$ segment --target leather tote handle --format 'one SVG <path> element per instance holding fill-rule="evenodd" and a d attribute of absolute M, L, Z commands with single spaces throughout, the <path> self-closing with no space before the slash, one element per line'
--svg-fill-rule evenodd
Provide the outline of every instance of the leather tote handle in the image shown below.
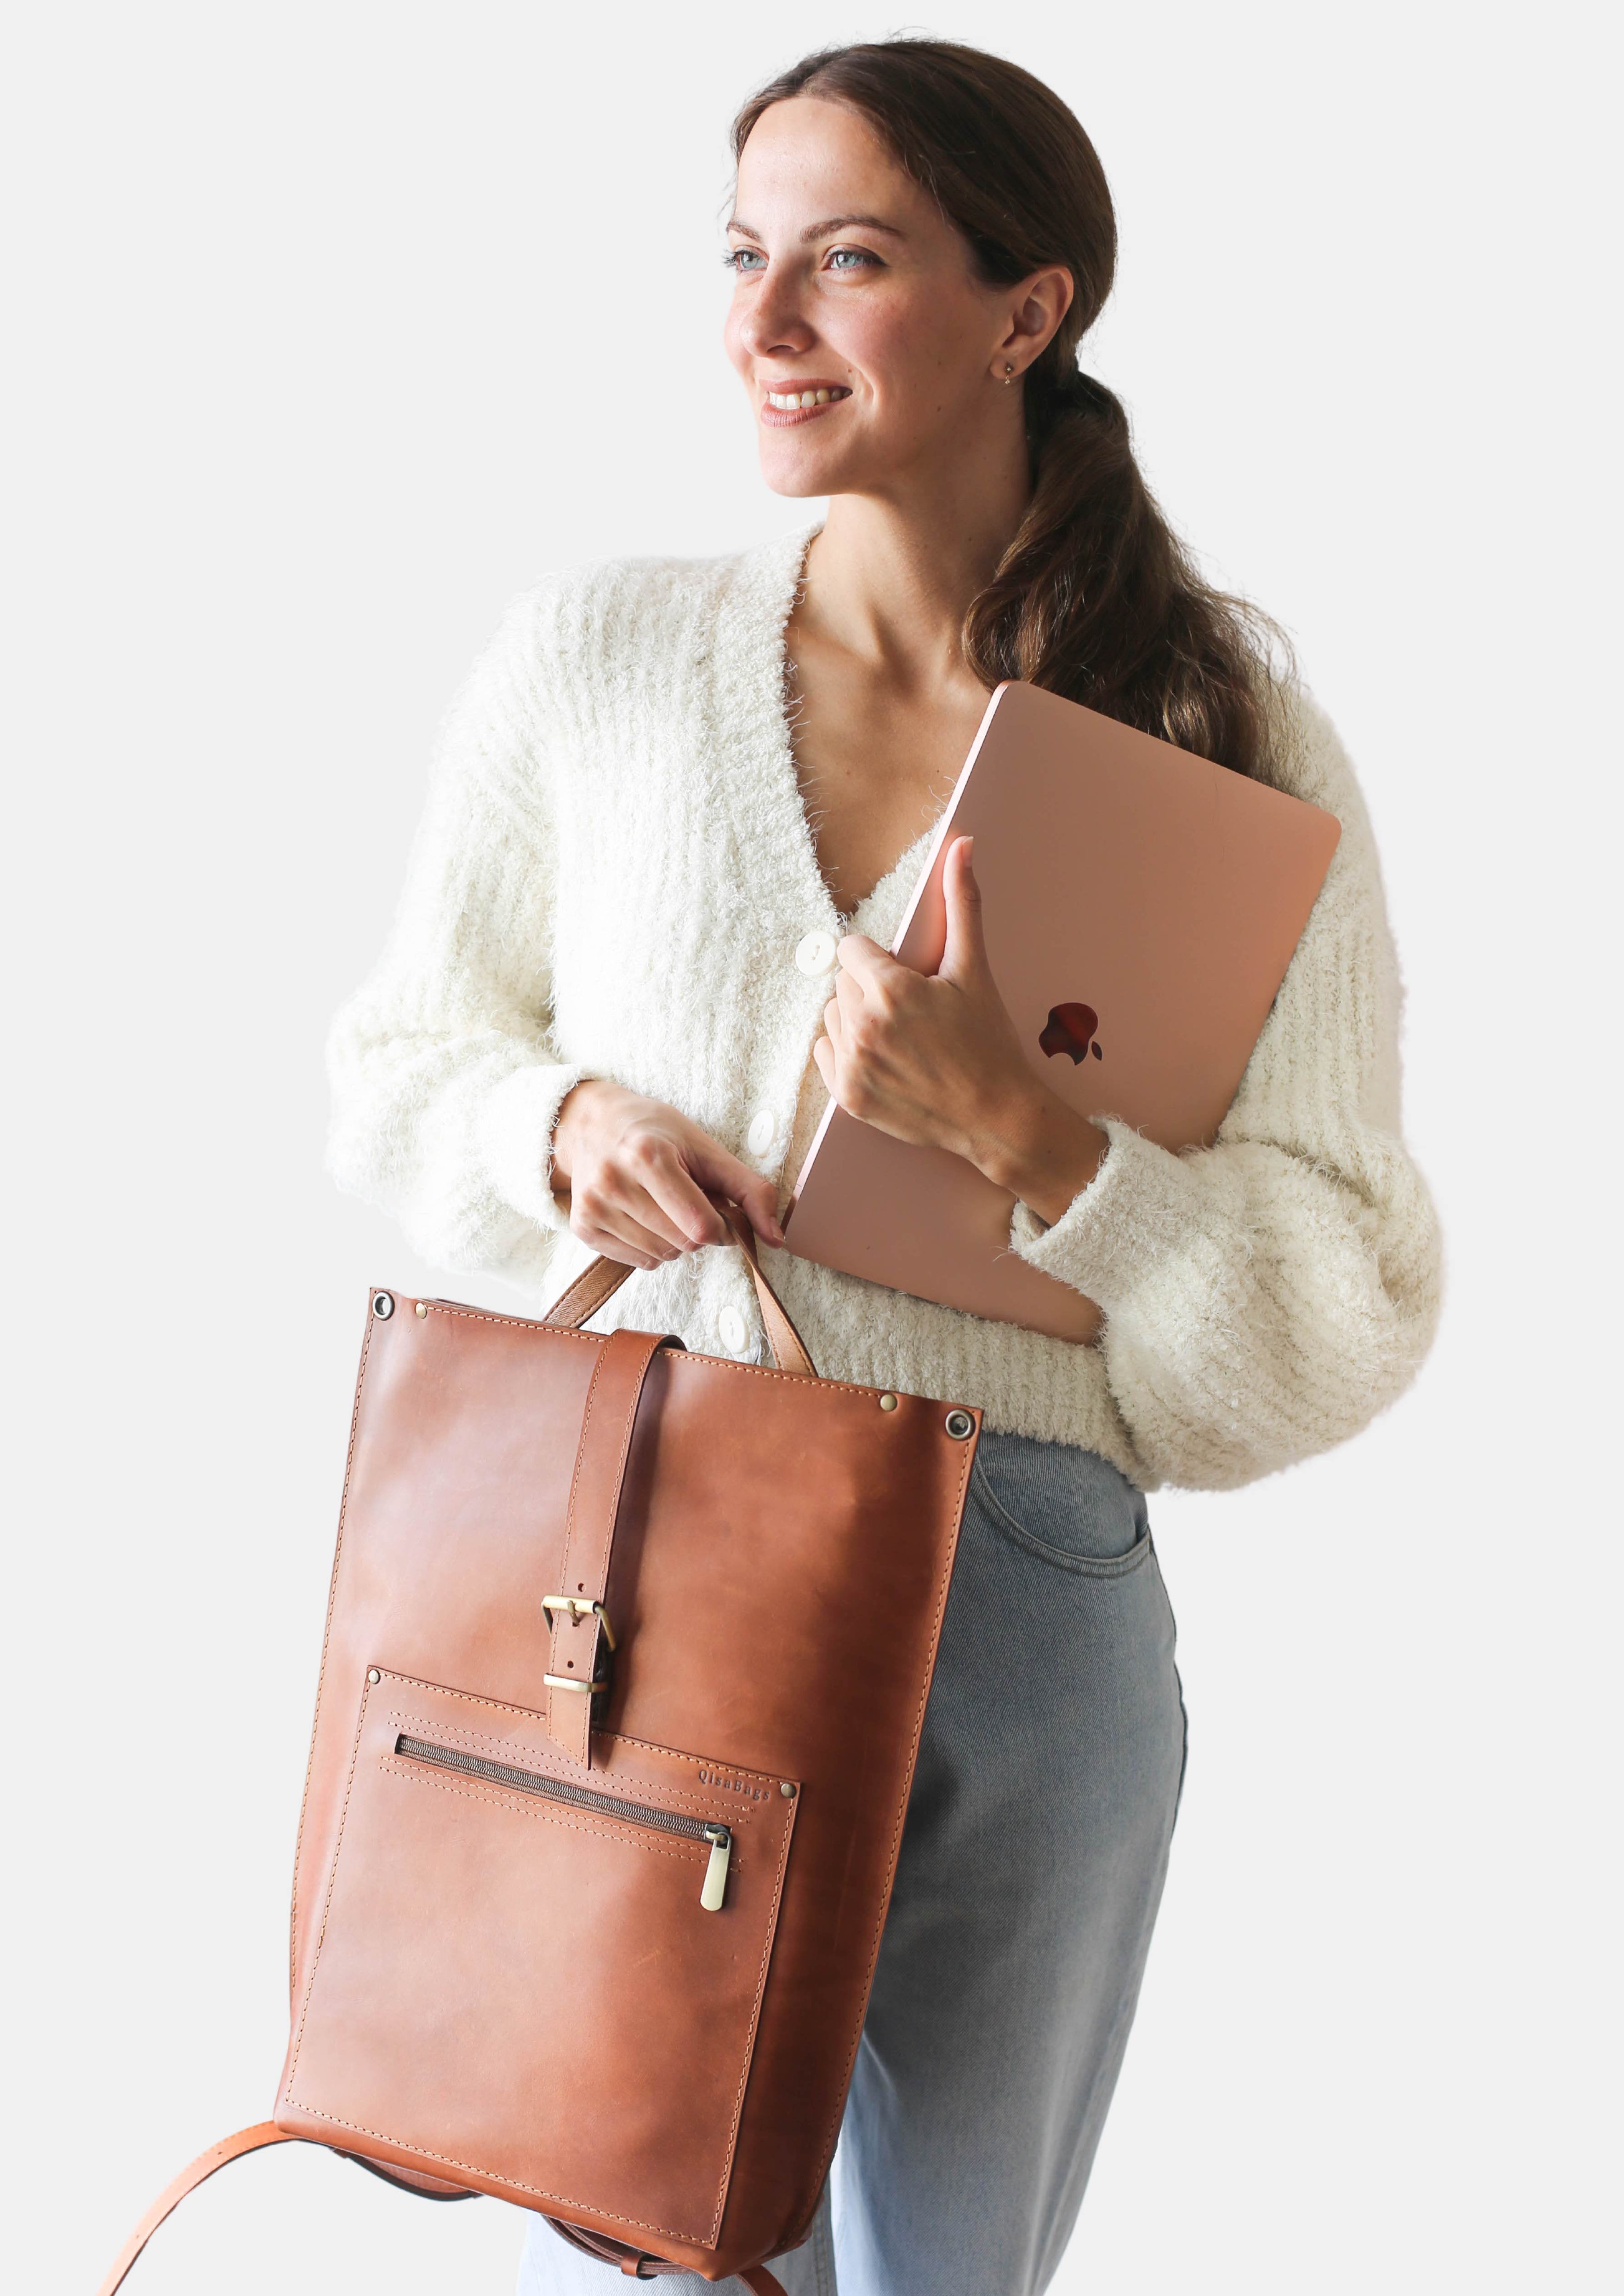
<path fill-rule="evenodd" d="M 736 1206 L 726 1204 L 719 1207 L 746 1259 L 775 1367 L 783 1372 L 812 1378 L 819 1376 L 812 1358 L 760 1266 L 754 1233 L 745 1214 Z M 598 1257 L 573 1281 L 542 1320 L 561 1328 L 578 1329 L 608 1301 L 635 1271 L 626 1264 Z"/>

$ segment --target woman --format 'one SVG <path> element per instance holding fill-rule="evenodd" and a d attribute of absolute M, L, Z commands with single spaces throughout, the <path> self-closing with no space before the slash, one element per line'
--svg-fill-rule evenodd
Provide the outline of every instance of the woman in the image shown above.
<path fill-rule="evenodd" d="M 390 950 L 332 1035 L 338 1180 L 394 1210 L 424 1256 L 553 1294 L 595 1252 L 640 1271 L 599 1316 L 755 1360 L 763 1346 L 751 1289 L 716 1204 L 739 1204 L 824 1374 L 980 1403 L 986 1423 L 882 1961 L 831 2188 L 811 2242 L 776 2267 L 795 2294 L 983 2296 L 1045 2287 L 1070 2234 L 1126 2040 L 1160 1894 L 1183 1770 L 1183 1709 L 1143 1493 L 1161 1483 L 1232 1488 L 1351 1436 L 1407 1385 L 1431 1339 L 1439 1281 L 1434 1219 L 1398 1136 L 1398 980 L 1365 808 L 1334 732 L 1233 603 L 1203 588 L 1144 488 L 1117 399 L 1078 372 L 1076 348 L 1111 284 L 1115 221 L 1095 152 L 1059 99 L 1017 68 L 967 48 L 905 40 L 814 56 L 766 88 L 738 118 L 728 348 L 757 422 L 764 477 L 777 493 L 830 498 L 821 528 L 721 562 L 603 564 L 547 583 L 516 601 L 453 709 Z M 1025 677 L 1335 810 L 1344 831 L 1327 882 L 1217 1144 L 1175 1157 L 1118 1122 L 1078 1118 L 1029 1069 L 981 957 L 970 840 L 947 854 L 948 957 L 935 980 L 908 974 L 884 953 L 993 684 Z M 1012 1248 L 1104 1309 L 1099 1342 L 1082 1348 L 873 1287 L 783 1252 L 779 1213 L 826 1095 L 884 1131 L 964 1155 L 1016 1197 Z M 536 2224 L 522 2286 L 607 2291 L 611 2272 Z"/>

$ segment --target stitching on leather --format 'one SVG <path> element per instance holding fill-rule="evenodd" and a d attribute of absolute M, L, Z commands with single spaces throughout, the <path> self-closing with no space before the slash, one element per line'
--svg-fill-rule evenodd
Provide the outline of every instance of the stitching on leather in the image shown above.
<path fill-rule="evenodd" d="M 630 1410 L 627 1413 L 620 1450 L 614 1472 L 608 1517 L 608 1537 L 595 1561 L 594 1580 L 606 1584 L 615 1526 L 626 1467 L 647 1374 L 662 1342 L 657 1340 L 645 1352 Z M 567 1521 L 563 1560 L 566 1580 L 573 1535 L 576 1487 L 573 1481 Z M 576 1463 L 577 1479 L 593 1403 L 593 1394 L 590 1390 Z M 595 1621 L 593 1650 L 598 1628 Z M 592 1387 L 595 1390 L 596 1372 Z"/>
<path fill-rule="evenodd" d="M 284 2094 L 288 2104 L 331 2125 L 346 2128 L 421 2158 L 450 2165 L 511 2190 L 529 2192 L 619 2223 L 713 2248 L 718 2238 L 730 2183 L 742 2103 L 753 2055 L 797 1810 L 793 1803 L 785 1813 L 783 1829 L 734 2104 L 713 2215 L 707 2233 L 701 2234 L 626 2216 L 576 2196 L 506 2178 L 460 2159 L 407 2144 L 397 2136 L 343 2120 L 302 2101 L 294 2095 L 293 2087 L 315 1980 L 323 1948 L 371 1688 L 364 1690 L 322 1926 L 312 1958 L 310 1978 L 289 2064 Z M 639 1840 L 626 1843 L 623 1834 L 601 1824 L 578 1824 L 546 1808 L 495 1790 L 474 1793 L 401 1767 L 387 1755 L 380 1759 L 380 1772 L 461 1798 L 501 1807 L 518 1816 L 540 1819 L 563 1828 L 632 1846 L 695 1866 L 699 1857 Z M 444 1694 L 496 1706 L 499 1702 L 476 1702 L 466 1693 L 450 1692 Z M 643 1741 L 627 1741 L 660 1752 L 672 1751 Z M 697 1767 L 701 1758 L 675 1756 Z M 525 1710 L 504 1706 L 501 1710 L 521 1714 Z M 413 1678 L 388 1677 L 403 1683 Z"/>
<path fill-rule="evenodd" d="M 830 1380 L 816 1373 L 808 1374 L 787 1373 L 771 1366 L 750 1365 L 689 1349 L 668 1351 L 669 1362 L 687 1367 L 704 1366 L 760 1379 L 786 1382 L 797 1386 L 814 1384 L 833 1398 L 877 1398 L 882 1393 L 894 1391 L 872 1385 Z M 488 1322 L 550 1338 L 566 1338 L 603 1347 L 611 1334 L 591 1332 L 533 1318 L 506 1317 L 483 1311 L 442 1303 L 422 1302 L 431 1314 L 444 1314 Z M 934 1398 L 911 1398 L 930 1404 L 944 1399 Z"/>
<path fill-rule="evenodd" d="M 663 1345 L 662 1338 L 645 1351 L 631 1406 L 626 1415 L 619 1455 L 615 1470 L 608 1513 L 608 1535 L 603 1544 L 598 1576 L 606 1587 L 609 1566 L 612 1557 L 612 1545 L 627 1464 L 646 1380 L 652 1363 Z"/>
<path fill-rule="evenodd" d="M 449 1738 L 463 1738 L 471 1745 L 488 1745 L 513 1753 L 513 1738 L 497 1738 L 483 1729 L 456 1729 L 435 1715 L 409 1715 L 396 1708 L 389 1720 Z M 638 1792 L 655 1795 L 667 1802 L 685 1802 L 693 1809 L 714 1809 L 718 1796 L 683 1792 L 679 1786 L 667 1786 L 657 1779 L 631 1779 Z M 746 1826 L 768 1802 L 749 1802 L 735 1815 L 728 1804 L 728 1824 Z M 556 1758 L 557 1748 L 521 1746 L 516 1751 L 533 1762 Z M 735 1770 L 735 1763 L 709 1763 L 704 1767 L 734 1771 L 738 1777 L 751 1777 L 751 1770 Z M 619 1786 L 593 1786 L 593 1793 L 616 1793 Z M 616 1745 L 638 1745 L 639 1740 L 616 1735 Z M 578 1780 L 562 1776 L 555 1784 L 572 1786 Z M 655 1754 L 664 1754 L 664 1747 L 652 1747 Z M 552 1770 L 542 1770 L 542 1777 L 552 1777 Z M 593 1777 L 603 1777 L 599 1770 L 593 1770 Z"/>
<path fill-rule="evenodd" d="M 618 1842 L 694 1866 L 709 1859 L 709 1850 L 695 1843 L 685 1849 L 664 1847 L 644 1837 L 650 1829 L 638 1827 L 635 1819 L 578 1823 L 556 1813 L 563 1806 L 547 1805 L 540 1797 L 533 1801 L 515 1790 L 492 1786 L 478 1789 L 457 1787 L 401 1767 L 388 1755 L 380 1757 L 379 1773 L 393 1775 L 406 1782 L 481 1803 L 501 1807 L 518 1816 L 556 1824 L 568 1830 Z M 609 1829 L 620 1824 L 636 1833 L 637 1838 L 627 1843 L 620 1833 Z"/>
<path fill-rule="evenodd" d="M 332 1583 L 330 1597 L 326 1635 L 324 1638 L 321 1677 L 318 1685 L 316 1729 L 313 1733 L 311 1761 L 307 1772 L 306 1800 L 308 1803 L 310 1776 L 313 1770 L 316 1740 L 319 1734 L 328 1641 L 330 1637 L 336 1593 L 338 1570 L 357 1434 L 362 1388 L 368 1357 L 373 1318 L 369 1315 L 367 1330 L 364 1341 L 361 1370 L 357 1381 L 356 1401 L 352 1416 L 350 1451 L 347 1464 L 345 1487 L 340 1509 L 339 1538 L 335 1551 Z M 432 1312 L 456 1316 L 465 1320 L 486 1321 L 506 1328 L 547 1334 L 552 1337 L 586 1341 L 602 1349 L 606 1345 L 606 1336 L 536 1320 L 503 1316 L 465 1308 L 422 1302 Z M 668 1350 L 668 1358 L 672 1365 L 724 1370 L 754 1378 L 789 1382 L 800 1387 L 806 1383 L 806 1374 L 787 1373 L 773 1367 L 749 1365 L 688 1351 Z M 288 2101 L 297 2105 L 299 2102 L 292 2096 L 291 2085 L 299 2051 L 317 1962 L 324 1938 L 338 1859 L 336 1845 L 332 1868 L 329 1877 L 327 1898 L 324 1909 L 322 1927 L 312 1960 L 310 1983 L 308 1987 L 288 2074 Z M 463 2168 L 472 2174 L 484 2177 L 487 2172 L 447 2156 L 422 2152 L 420 2148 L 399 2144 L 399 2141 L 381 2132 L 367 2129 L 306 2106 L 299 2105 L 299 2110 L 312 2112 L 316 2118 L 376 2137 L 379 2141 L 394 2144 L 422 2158 L 441 2160 L 447 2164 Z M 825 1380 L 814 1373 L 813 1382 L 832 1402 L 837 1398 L 854 1402 L 874 1398 L 884 1391 L 876 1387 Z M 956 1550 L 956 1535 L 939 1585 L 932 1626 L 931 1648 L 933 1653 L 938 1646 L 951 1577 L 953 1556 Z M 908 1795 L 906 1790 L 901 1797 L 894 1819 L 886 1876 L 886 1901 L 889 1906 L 890 1889 L 893 1880 Z M 465 1693 L 444 1690 L 441 1686 L 424 1683 L 419 1685 L 472 1704 L 482 1704 L 494 1710 L 509 1712 L 537 1720 L 532 1710 L 521 1709 L 503 1702 L 476 1700 Z M 910 1741 L 907 1777 L 911 1786 L 929 1689 L 928 1682 L 919 1702 Z M 592 2213 L 604 2216 L 612 2221 L 638 2225 L 640 2228 L 665 2232 L 677 2238 L 686 2239 L 698 2237 L 669 2227 L 652 2225 L 640 2220 L 619 2216 L 615 2212 L 591 2209 Z M 361 1725 L 358 1721 L 356 1740 L 340 1823 L 338 1842 L 340 1847 L 359 1747 Z M 957 1496 L 957 1517 L 962 1527 L 963 1511 L 974 1447 L 964 1446 L 966 1456 L 960 1474 Z M 554 2199 L 571 2204 L 570 2196 L 554 2194 L 512 2180 L 492 2177 L 488 2181 L 503 2185 L 512 2189 L 535 2192 L 541 2197 Z M 838 2136 L 841 2115 L 837 2111 L 825 2136 L 823 2168 L 825 2177 Z M 849 2083 L 852 2066 L 860 2040 L 862 2021 L 860 2017 L 854 2030 L 842 2079 L 842 2093 Z M 883 1926 L 882 1914 L 876 1924 L 871 1942 L 867 1975 L 871 1985 Z M 723 2205 L 731 2168 L 733 2143 L 736 2143 L 737 2114 L 735 2114 L 733 2138 L 730 2142 L 729 2164 L 723 2185 Z M 759 2020 L 760 1992 L 764 1988 L 767 1955 L 764 1955 L 760 1982 L 754 2019 Z M 677 1754 L 675 1750 L 654 1748 L 660 1751 L 673 1754 L 674 1758 L 697 1765 L 699 1759 Z M 777 1890 L 775 1896 L 773 1930 L 769 1936 L 775 1933 L 776 1910 L 782 1886 L 782 1865 Z M 792 1808 L 783 1839 L 786 1851 L 793 1823 L 794 1812 Z M 297 1846 L 292 1921 L 297 1922 Z M 756 2025 L 752 2021 L 749 2057 L 752 2060 Z M 594 1366 L 592 1388 L 595 1388 L 597 1372 L 603 1359 L 600 1355 L 599 1364 Z M 302 1842 L 305 1810 L 301 1803 L 299 1839 Z M 651 1743 L 627 1738 L 625 1742 L 636 1744 Z M 718 2216 L 713 2220 L 713 2227 L 719 2220 L 722 2207 L 718 2204 Z M 574 1502 L 574 1487 L 572 1482 L 570 1508 L 572 1516 Z M 411 1677 L 393 1677 L 396 1681 L 411 1682 Z M 575 2201 L 574 2205 L 590 2208 L 590 2203 Z M 362 1706 L 362 1720 L 365 1712 L 365 1696 L 364 1693 Z M 931 1402 L 939 1398 L 916 1398 Z M 588 1409 L 593 1397 L 589 1389 Z M 627 1443 L 630 1439 L 630 1428 L 628 1424 Z"/>
<path fill-rule="evenodd" d="M 329 1874 L 321 1925 L 311 1957 L 310 1971 L 288 2068 L 287 2079 L 290 2090 L 299 2054 L 311 1995 L 330 1917 L 331 1905 L 372 1686 L 365 1685 L 362 1693 L 350 1763 Z"/>
<path fill-rule="evenodd" d="M 759 2029 L 759 2013 L 774 1944 L 790 1848 L 799 1802 L 799 1798 L 791 1803 L 784 1824 L 755 1997 L 737 2089 L 715 2213 L 711 2221 L 709 2240 L 712 2246 L 719 2235 L 736 2148 L 737 2134 Z"/>
<path fill-rule="evenodd" d="M 931 1684 L 928 1678 L 918 1702 L 910 1742 L 906 1785 L 895 1814 L 883 1893 L 883 1907 L 872 1936 L 863 2000 L 866 2007 L 887 1912 Z M 821 2172 L 816 2183 L 820 2193 L 833 2158 L 857 2047 L 860 2043 L 863 2018 L 860 2013 L 853 2032 L 841 2086 L 841 2103 L 826 2131 Z M 938 1649 L 959 1536 L 956 1529 L 939 1583 L 930 1646 L 933 1660 Z M 977 1445 L 963 1444 L 964 1456 L 960 1473 L 956 1513 L 961 1529 L 971 1468 Z"/>
<path fill-rule="evenodd" d="M 607 1335 L 583 1332 L 570 1326 L 550 1324 L 542 1319 L 510 1317 L 454 1304 L 424 1300 L 413 1303 L 424 1307 L 429 1314 L 444 1314 L 466 1319 L 488 1322 L 505 1327 L 585 1341 L 603 1347 Z"/>
<path fill-rule="evenodd" d="M 295 2109 L 324 2121 L 365 2135 L 422 2160 L 434 2161 L 460 2169 L 488 2182 L 512 2190 L 530 2193 L 613 2221 L 707 2247 L 715 2243 L 704 2234 L 624 2216 L 580 2198 L 507 2178 L 484 2168 L 410 2144 L 392 2135 L 343 2120 L 297 2099 L 289 2088 L 286 2102 Z"/>
<path fill-rule="evenodd" d="M 536 1710 L 521 1708 L 510 1702 L 464 1693 L 417 1677 L 402 1677 L 387 1668 L 380 1669 L 381 1680 L 399 1684 L 497 1712 L 509 1713 L 541 1726 L 543 1718 Z M 611 1740 L 662 1754 L 693 1767 L 714 1766 L 735 1769 L 741 1774 L 766 1780 L 769 1774 L 753 1772 L 741 1765 L 721 1762 L 718 1758 L 697 1756 L 619 1733 L 604 1733 Z"/>
<path fill-rule="evenodd" d="M 492 1711 L 514 1715 L 545 1732 L 545 1719 L 538 1712 L 507 1702 L 458 1691 L 422 1678 L 401 1677 L 388 1669 L 381 1669 L 381 1680 L 425 1691 Z M 613 1742 L 656 1753 L 695 1769 L 711 1767 L 728 1769 L 765 1784 L 779 1784 L 778 1775 L 757 1772 L 743 1765 L 722 1761 L 719 1758 L 693 1755 L 625 1733 L 601 1733 Z M 436 1719 L 425 1722 L 425 1727 L 451 1727 Z"/>
<path fill-rule="evenodd" d="M 591 1374 L 575 1461 L 567 1512 L 560 1573 L 566 1587 L 574 1538 L 575 1515 L 581 1464 L 596 1398 L 598 1382 L 608 1357 L 607 1345 L 599 1352 Z M 552 1620 L 549 1642 L 552 1670 L 562 1670 L 563 1648 L 561 1637 L 564 1630 L 558 1620 Z M 561 1693 L 549 1689 L 546 1708 L 547 1734 L 557 1736 L 554 1727 L 557 1700 Z M 595 1619 L 588 1655 L 595 1663 L 599 1626 Z M 585 1717 L 588 1758 L 590 1751 L 590 1711 Z"/>
<path fill-rule="evenodd" d="M 776 1785 L 780 1781 L 779 1774 L 757 1772 L 745 1766 L 712 1757 L 696 1756 L 665 1747 L 657 1742 L 644 1741 L 625 1733 L 608 1733 L 616 1742 L 668 1756 L 696 1768 L 706 1767 L 726 1768 L 743 1776 Z"/>
<path fill-rule="evenodd" d="M 358 1420 L 373 1327 L 377 1319 L 371 1309 L 369 1306 L 357 1373 L 327 1608 L 318 1672 L 317 1695 L 296 1839 L 295 1861 L 290 1909 L 289 1976 L 291 1996 L 296 1982 L 299 1880 L 303 1837 L 320 1724 L 349 1497 L 358 1436 Z"/>
<path fill-rule="evenodd" d="M 586 1447 L 586 1440 L 596 1399 L 597 1384 L 609 1352 L 606 1344 L 594 1365 L 589 1383 L 575 1461 L 567 1513 L 562 1568 L 563 1575 L 567 1578 L 573 1537 L 581 1457 Z"/>

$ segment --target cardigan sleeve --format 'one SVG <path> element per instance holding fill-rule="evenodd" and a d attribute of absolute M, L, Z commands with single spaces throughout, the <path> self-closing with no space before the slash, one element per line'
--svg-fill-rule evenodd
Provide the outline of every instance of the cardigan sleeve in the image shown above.
<path fill-rule="evenodd" d="M 1097 1176 L 1051 1227 L 1017 1204 L 1010 1240 L 1023 1259 L 1089 1295 L 1104 1312 L 1100 1345 L 1112 1396 L 1140 1458 L 1159 1480 L 1191 1488 L 1232 1488 L 1325 1449 L 1359 1431 L 1411 1382 L 1434 1335 L 1441 1288 L 1439 1235 L 1430 1194 L 1400 1136 L 1398 1039 L 1401 993 L 1374 842 L 1350 763 L 1326 717 L 1300 686 L 1275 692 L 1271 780 L 1337 814 L 1344 828 L 1332 867 L 1230 1110 L 1212 1145 L 1174 1155 L 1114 1118 L 1101 1119 L 1111 1144 Z"/>
<path fill-rule="evenodd" d="M 514 603 L 462 687 L 439 731 L 426 805 L 388 944 L 372 974 L 336 1016 L 326 1046 L 332 1107 L 327 1167 L 340 1186 L 394 1215 L 421 1256 L 450 1267 L 494 1270 L 529 1283 L 540 1278 L 568 1221 L 551 1193 L 551 1136 L 560 1103 L 586 1071 L 562 1060 L 551 1032 L 548 922 L 556 862 L 539 767 L 543 737 L 532 641 L 537 601 L 528 594 Z"/>

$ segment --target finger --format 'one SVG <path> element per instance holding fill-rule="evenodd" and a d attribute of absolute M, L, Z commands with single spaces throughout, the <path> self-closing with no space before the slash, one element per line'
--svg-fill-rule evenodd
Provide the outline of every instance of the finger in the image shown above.
<path fill-rule="evenodd" d="M 677 1251 L 687 1251 L 726 1240 L 726 1226 L 674 1147 L 656 1147 L 639 1157 L 635 1172 L 636 1195 L 627 1201 L 627 1208 L 645 1226 L 665 1235 Z"/>
<path fill-rule="evenodd" d="M 813 1047 L 813 1057 L 826 1088 L 832 1096 L 835 1095 L 837 1065 L 834 1047 L 828 1035 L 817 1039 Z"/>
<path fill-rule="evenodd" d="M 854 972 L 841 972 L 836 980 L 834 1002 L 836 1013 L 843 1022 L 859 1019 L 866 1009 L 880 1010 L 879 983 L 872 975 L 867 982 Z"/>
<path fill-rule="evenodd" d="M 783 1242 L 783 1232 L 776 1218 L 776 1187 L 773 1180 L 739 1161 L 714 1141 L 706 1140 L 702 1149 L 692 1154 L 692 1166 L 695 1176 L 706 1187 L 743 1208 L 759 1236 L 775 1245 Z"/>
<path fill-rule="evenodd" d="M 973 838 L 961 835 L 949 845 L 944 864 L 943 886 L 947 916 L 946 943 L 939 974 L 963 986 L 987 974 L 988 969 L 983 930 L 981 894 L 972 867 Z"/>
<path fill-rule="evenodd" d="M 844 1016 L 837 996 L 831 998 L 825 1005 L 823 1017 L 826 1037 L 833 1048 L 838 1052 L 843 1041 L 842 1034 Z"/>
<path fill-rule="evenodd" d="M 781 1247 L 784 1242 L 784 1233 L 777 1216 L 777 1185 L 767 1176 L 756 1175 L 734 1199 L 744 1211 L 759 1240 Z"/>
<path fill-rule="evenodd" d="M 648 1273 L 676 1257 L 670 1246 L 651 1234 L 627 1215 L 607 1206 L 589 1211 L 578 1203 L 571 1208 L 570 1228 L 578 1240 L 595 1253 Z"/>
<path fill-rule="evenodd" d="M 883 988 L 893 974 L 906 971 L 891 955 L 865 935 L 848 934 L 838 944 L 837 956 L 842 973 L 865 987 Z"/>

